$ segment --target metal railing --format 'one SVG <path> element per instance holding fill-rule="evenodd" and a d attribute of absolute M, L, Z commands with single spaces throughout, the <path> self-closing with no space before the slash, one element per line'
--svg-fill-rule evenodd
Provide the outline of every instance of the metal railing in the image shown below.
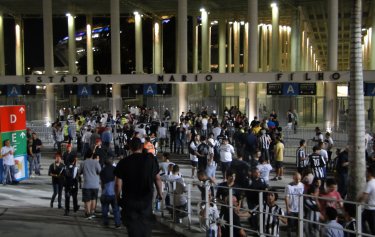
<path fill-rule="evenodd" d="M 264 193 L 268 193 L 270 192 L 279 194 L 279 198 L 277 202 L 278 206 L 285 210 L 284 198 L 280 198 L 285 194 L 283 192 L 269 191 L 262 191 L 250 189 L 228 188 L 228 202 L 224 204 L 215 203 L 219 207 L 229 209 L 229 220 L 226 222 L 221 219 L 215 220 L 218 225 L 229 227 L 229 236 L 233 237 L 234 228 L 242 228 L 247 233 L 255 234 L 259 236 L 274 236 L 265 232 L 265 225 L 263 217 L 265 215 L 282 216 L 275 213 L 265 213 L 263 210 L 266 201 Z M 179 224 L 184 225 L 189 229 L 199 230 L 203 232 L 207 231 L 210 225 L 209 220 L 209 212 L 208 208 L 205 208 L 204 216 L 201 215 L 200 207 L 203 205 L 207 206 L 208 203 L 212 203 L 212 200 L 209 200 L 209 192 L 210 186 L 207 182 L 203 184 L 205 189 L 205 200 L 200 200 L 192 197 L 192 187 L 198 185 L 196 182 L 186 181 L 187 191 L 184 195 L 187 197 L 187 210 L 178 209 L 172 202 L 172 212 L 170 216 L 173 221 L 176 221 L 177 216 L 176 212 L 186 212 L 187 221 Z M 258 192 L 259 202 L 259 206 L 255 212 L 258 216 L 259 229 L 250 228 L 247 224 L 240 223 L 244 226 L 236 226 L 233 222 L 233 210 L 239 207 L 233 205 L 232 199 L 234 190 L 239 190 L 244 192 L 249 191 L 254 191 Z M 298 223 L 298 227 L 296 231 L 297 236 L 301 237 L 305 236 L 304 231 L 304 226 L 309 223 L 319 225 L 319 229 L 324 228 L 328 224 L 320 222 L 312 221 L 304 217 L 304 199 L 314 197 L 314 196 L 303 194 L 305 195 L 298 195 L 299 205 L 299 212 L 297 217 L 286 215 L 287 219 L 295 219 Z M 367 204 L 342 200 L 342 203 L 347 203 L 355 206 L 356 212 L 355 221 L 356 219 L 356 225 L 355 232 L 342 227 L 343 232 L 354 234 L 357 236 L 374 236 L 370 234 L 364 233 L 362 229 L 362 213 L 363 209 L 369 206 Z M 165 214 L 166 209 L 164 204 L 162 204 L 160 212 L 162 217 L 167 218 Z M 254 212 L 254 209 L 251 210 L 246 207 L 242 207 L 238 209 L 242 212 Z M 318 197 L 319 200 L 331 201 L 338 201 L 334 199 L 323 197 Z M 174 190 L 170 190 L 164 194 L 164 201 L 166 195 L 175 195 Z M 193 202 L 197 202 L 197 205 L 193 205 Z"/>

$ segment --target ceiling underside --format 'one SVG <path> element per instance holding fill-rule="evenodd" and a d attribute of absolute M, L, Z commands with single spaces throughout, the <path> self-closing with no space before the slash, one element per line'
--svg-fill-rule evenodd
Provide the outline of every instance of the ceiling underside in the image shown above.
<path fill-rule="evenodd" d="M 291 25 L 292 17 L 300 8 L 301 18 L 302 22 L 306 23 L 307 29 L 307 33 L 315 50 L 318 59 L 322 62 L 321 68 L 326 70 L 328 33 L 328 0 L 278 0 L 280 19 L 280 25 Z M 247 21 L 248 0 L 188 0 L 188 15 L 200 15 L 199 9 L 203 7 L 210 12 L 210 19 L 215 20 L 215 19 L 242 20 Z M 142 12 L 145 16 L 158 18 L 164 16 L 174 16 L 177 12 L 177 6 L 178 0 L 120 0 L 120 14 L 123 16 L 130 16 L 135 11 Z M 110 12 L 110 0 L 52 0 L 53 15 L 58 16 L 63 16 L 68 12 L 78 15 L 92 14 L 94 16 L 109 16 Z M 338 46 L 338 70 L 346 70 L 349 68 L 350 18 L 352 0 L 338 0 L 339 4 L 339 23 Z M 27 17 L 42 17 L 42 0 L 0 0 L 0 10 L 6 16 L 14 17 L 18 16 Z M 258 0 L 258 12 L 259 23 L 271 23 L 271 15 L 272 13 L 270 4 L 275 1 L 267 0 Z M 362 25 L 367 28 L 371 27 L 372 7 L 374 1 L 368 0 L 363 0 L 363 21 Z"/>

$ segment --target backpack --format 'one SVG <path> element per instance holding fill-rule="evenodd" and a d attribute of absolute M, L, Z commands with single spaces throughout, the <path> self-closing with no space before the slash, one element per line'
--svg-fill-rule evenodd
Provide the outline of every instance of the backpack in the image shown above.
<path fill-rule="evenodd" d="M 201 156 L 198 157 L 198 170 L 205 170 L 207 166 L 207 157 L 209 153 L 209 148 L 208 144 L 204 143 L 202 143 L 198 146 L 197 150 L 198 152 Z"/>

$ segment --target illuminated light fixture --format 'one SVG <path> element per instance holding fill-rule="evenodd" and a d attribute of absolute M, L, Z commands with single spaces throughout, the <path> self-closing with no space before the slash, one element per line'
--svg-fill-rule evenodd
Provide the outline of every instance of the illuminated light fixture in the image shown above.
<path fill-rule="evenodd" d="M 135 11 L 133 14 L 136 16 L 139 15 L 139 12 Z"/>
<path fill-rule="evenodd" d="M 219 23 L 217 22 L 219 21 L 215 20 L 211 22 L 211 25 L 215 25 Z"/>
<path fill-rule="evenodd" d="M 230 21 L 230 22 L 227 23 L 230 25 L 232 25 L 234 23 Z"/>
<path fill-rule="evenodd" d="M 240 24 L 243 25 L 246 23 L 243 21 L 241 21 Z"/>
<path fill-rule="evenodd" d="M 206 11 L 203 7 L 202 9 L 201 7 L 200 12 L 206 12 Z"/>
<path fill-rule="evenodd" d="M 70 13 L 66 13 L 67 18 L 68 17 L 71 17 L 71 14 Z"/>
<path fill-rule="evenodd" d="M 277 3 L 274 2 L 270 4 L 271 8 L 276 7 L 277 7 Z"/>

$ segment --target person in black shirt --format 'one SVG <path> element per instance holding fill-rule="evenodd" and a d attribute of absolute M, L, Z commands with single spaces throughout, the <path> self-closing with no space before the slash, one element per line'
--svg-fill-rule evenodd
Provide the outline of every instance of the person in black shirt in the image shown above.
<path fill-rule="evenodd" d="M 57 195 L 58 197 L 58 209 L 62 208 L 61 201 L 62 197 L 62 193 L 64 181 L 64 177 L 63 174 L 65 167 L 63 163 L 61 161 L 62 159 L 60 154 L 56 152 L 55 157 L 55 162 L 51 164 L 49 168 L 48 175 L 52 177 L 53 194 L 51 198 L 50 205 L 51 209 L 53 206 L 54 201 L 56 197 Z"/>
<path fill-rule="evenodd" d="M 129 146 L 133 154 L 121 160 L 116 167 L 114 171 L 115 177 L 115 191 L 117 200 L 121 200 L 120 202 L 123 208 L 122 213 L 122 219 L 127 228 L 129 237 L 138 236 L 151 236 L 152 205 L 153 195 L 153 187 L 155 183 L 157 190 L 157 198 L 161 199 L 162 195 L 162 184 L 159 172 L 159 166 L 156 158 L 152 154 L 142 153 L 142 144 L 140 138 L 133 138 L 130 143 Z"/>
<path fill-rule="evenodd" d="M 336 166 L 337 181 L 338 191 L 340 193 L 341 197 L 345 197 L 347 193 L 348 175 L 348 168 L 349 164 L 348 157 L 348 148 L 344 148 L 346 149 L 342 149 L 340 153 L 338 154 Z"/>
<path fill-rule="evenodd" d="M 169 143 L 170 149 L 170 153 L 176 153 L 176 138 L 177 130 L 177 126 L 175 122 L 172 122 L 171 126 L 169 127 L 169 131 L 170 135 L 169 139 L 170 145 Z"/>

